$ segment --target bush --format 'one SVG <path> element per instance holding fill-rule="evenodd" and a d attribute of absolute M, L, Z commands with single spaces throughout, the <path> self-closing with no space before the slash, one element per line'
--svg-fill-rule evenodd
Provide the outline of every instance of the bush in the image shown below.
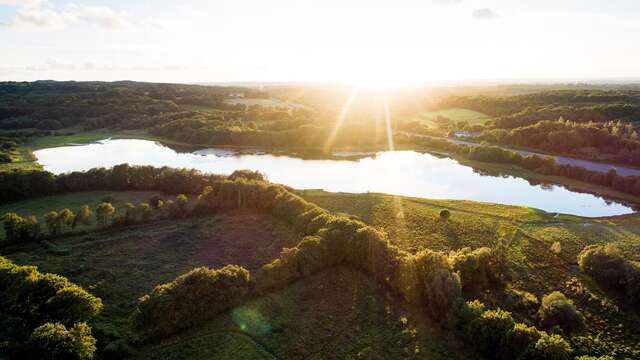
<path fill-rule="evenodd" d="M 457 327 L 475 346 L 482 354 L 490 358 L 505 359 L 567 359 L 572 350 L 568 343 L 560 335 L 550 335 L 535 328 L 522 323 L 515 323 L 510 313 L 502 310 L 486 310 L 482 303 L 476 300 L 471 302 L 461 303 L 456 312 Z"/>
<path fill-rule="evenodd" d="M 451 214 L 449 210 L 444 209 L 440 211 L 439 215 L 442 220 L 446 220 L 449 219 Z"/>
<path fill-rule="evenodd" d="M 69 331 L 63 324 L 57 323 L 47 323 L 36 328 L 32 334 L 30 340 L 31 350 L 33 358 L 42 359 L 71 360 L 89 360 L 94 358 L 96 340 L 91 335 L 91 328 L 84 323 L 76 323 Z"/>
<path fill-rule="evenodd" d="M 18 266 L 0 256 L 0 290 L 3 295 L 0 299 L 0 307 L 11 314 L 18 316 L 33 324 L 41 323 L 49 321 L 62 323 L 69 326 L 74 323 L 87 321 L 96 316 L 102 310 L 102 303 L 100 299 L 93 296 L 77 285 L 70 282 L 62 276 L 51 274 L 42 274 L 33 266 Z"/>
<path fill-rule="evenodd" d="M 230 175 L 229 175 L 228 179 L 234 181 L 232 180 L 243 179 L 248 180 L 265 181 L 267 180 L 265 175 L 258 171 L 246 170 L 236 170 Z"/>
<path fill-rule="evenodd" d="M 445 254 L 429 250 L 423 250 L 414 255 L 404 255 L 407 257 L 402 260 L 399 271 L 399 288 L 401 292 L 409 302 L 420 303 L 426 308 L 432 318 L 439 320 L 443 320 L 447 318 L 451 309 L 460 297 L 461 289 L 459 276 L 452 271 Z"/>
<path fill-rule="evenodd" d="M 541 336 L 535 345 L 535 355 L 533 358 L 549 360 L 568 360 L 572 350 L 568 342 L 561 336 L 554 334 L 550 335 L 544 332 L 541 332 Z"/>
<path fill-rule="evenodd" d="M 584 317 L 582 315 L 575 307 L 572 301 L 560 292 L 556 291 L 544 296 L 539 310 L 539 314 L 541 326 L 545 329 L 550 329 L 555 326 L 562 328 L 565 332 L 570 333 L 581 330 L 585 327 Z"/>
<path fill-rule="evenodd" d="M 456 252 L 450 254 L 449 261 L 454 271 L 458 272 L 461 279 L 462 289 L 465 294 L 469 296 L 476 295 L 485 290 L 498 283 L 500 278 L 500 271 L 496 265 L 496 262 L 492 254 L 492 250 L 486 247 L 482 247 L 472 251 L 470 248 L 464 248 Z"/>
<path fill-rule="evenodd" d="M 498 309 L 499 310 L 489 310 L 485 311 L 477 318 L 472 321 L 469 326 L 471 333 L 476 335 L 473 338 L 476 346 L 481 353 L 486 354 L 490 354 L 502 345 L 505 341 L 507 336 L 512 330 L 515 324 L 514 320 L 509 312 Z"/>
<path fill-rule="evenodd" d="M 134 326 L 147 336 L 164 337 L 195 326 L 213 318 L 223 311 L 227 310 L 243 301 L 249 292 L 250 278 L 249 272 L 240 266 L 228 265 L 217 270 L 204 267 L 196 268 L 178 277 L 170 283 L 156 286 L 151 293 L 140 298 L 137 309 L 134 315 Z"/>
<path fill-rule="evenodd" d="M 111 203 L 107 202 L 102 202 L 104 203 L 99 204 L 96 210 L 96 219 L 98 227 L 103 228 L 109 226 L 116 212 L 116 210 Z"/>
<path fill-rule="evenodd" d="M 91 224 L 92 211 L 90 210 L 89 206 L 85 205 L 84 204 L 78 211 L 76 215 L 72 224 L 72 228 L 76 228 L 77 224 L 81 224 L 87 226 Z"/>
<path fill-rule="evenodd" d="M 3 225 L 7 243 L 15 243 L 35 241 L 39 239 L 41 234 L 40 226 L 36 218 L 32 216 L 24 218 L 14 213 L 7 213 L 2 218 L 4 225 Z"/>
<path fill-rule="evenodd" d="M 154 195 L 149 199 L 148 204 L 154 209 L 159 209 L 163 203 L 165 201 L 160 196 Z"/>
<path fill-rule="evenodd" d="M 600 246 L 596 245 L 592 245 L 585 248 L 578 257 L 578 262 L 582 271 L 596 280 L 602 287 L 616 291 L 626 296 L 627 300 L 634 304 L 640 303 L 640 269 L 624 258 L 620 251 L 613 245 Z"/>
<path fill-rule="evenodd" d="M 531 314 L 535 312 L 539 307 L 539 301 L 537 297 L 533 294 L 526 291 L 516 289 L 508 285 L 505 289 L 506 299 L 507 305 L 514 310 L 523 311 L 527 312 Z"/>

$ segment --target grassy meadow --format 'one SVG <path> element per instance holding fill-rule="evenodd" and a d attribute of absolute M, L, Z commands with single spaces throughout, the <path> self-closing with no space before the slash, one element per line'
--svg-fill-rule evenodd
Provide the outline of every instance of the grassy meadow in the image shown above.
<path fill-rule="evenodd" d="M 414 119 L 422 122 L 426 125 L 432 128 L 436 128 L 438 124 L 434 121 L 438 117 L 445 117 L 455 122 L 465 121 L 469 123 L 469 125 L 483 125 L 487 120 L 491 120 L 491 117 L 483 113 L 468 109 L 460 108 L 448 108 L 450 109 L 445 109 L 426 112 L 419 115 Z"/>

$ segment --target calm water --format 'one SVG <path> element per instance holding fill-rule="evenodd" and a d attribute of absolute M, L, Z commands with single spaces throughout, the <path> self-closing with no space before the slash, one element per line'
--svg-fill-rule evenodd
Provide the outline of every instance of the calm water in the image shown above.
<path fill-rule="evenodd" d="M 356 161 L 338 160 L 305 160 L 291 157 L 266 154 L 238 154 L 228 149 L 205 149 L 190 153 L 179 153 L 154 141 L 130 140 L 106 140 L 93 144 L 59 147 L 35 151 L 39 163 L 53 173 L 87 170 L 96 167 L 109 167 L 123 163 L 134 165 L 168 166 L 179 168 L 195 168 L 205 172 L 229 174 L 238 169 L 252 169 L 265 173 L 272 182 L 285 184 L 298 189 L 322 189 L 334 192 L 376 192 L 428 198 L 449 199 L 460 199 L 528 206 L 548 211 L 587 216 L 606 216 L 632 213 L 631 208 L 619 203 L 608 203 L 597 196 L 570 191 L 560 186 L 533 186 L 522 178 L 483 176 L 473 171 L 471 167 L 461 165 L 455 160 L 409 151 L 380 152 Z"/>

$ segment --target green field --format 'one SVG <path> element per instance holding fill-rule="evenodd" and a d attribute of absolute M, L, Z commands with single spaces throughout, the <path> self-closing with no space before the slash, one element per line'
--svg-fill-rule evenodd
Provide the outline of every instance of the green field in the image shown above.
<path fill-rule="evenodd" d="M 471 125 L 477 125 L 475 124 L 483 125 L 486 121 L 492 119 L 488 115 L 468 109 L 456 108 L 452 108 L 446 109 L 426 112 L 421 114 L 414 119 L 415 120 L 423 121 L 427 125 L 431 127 L 436 127 L 435 118 L 439 116 L 445 117 L 455 122 L 466 121 Z"/>

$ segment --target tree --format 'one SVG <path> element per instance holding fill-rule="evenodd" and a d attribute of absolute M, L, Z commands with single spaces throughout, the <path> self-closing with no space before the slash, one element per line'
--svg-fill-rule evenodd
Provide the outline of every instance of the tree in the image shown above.
<path fill-rule="evenodd" d="M 90 210 L 89 206 L 85 205 L 78 210 L 78 211 L 74 219 L 72 226 L 72 228 L 76 228 L 77 224 L 81 224 L 87 226 L 91 224 L 92 211 Z"/>
<path fill-rule="evenodd" d="M 86 323 L 77 323 L 70 329 L 59 323 L 47 323 L 40 326 L 33 331 L 30 341 L 34 358 L 47 359 L 74 360 L 89 360 L 94 358 L 96 340 L 91 335 L 91 329 Z"/>
<path fill-rule="evenodd" d="M 66 208 L 59 212 L 58 217 L 60 224 L 60 229 L 61 233 L 64 229 L 64 228 L 68 228 L 71 229 L 75 220 L 76 215 L 70 210 Z"/>
<path fill-rule="evenodd" d="M 102 202 L 104 203 L 99 204 L 96 210 L 96 219 L 98 227 L 103 228 L 109 226 L 112 219 L 116 211 L 112 204 L 107 202 Z"/>
<path fill-rule="evenodd" d="M 11 243 L 18 242 L 34 241 L 38 239 L 40 235 L 40 226 L 37 219 L 33 216 L 31 216 L 24 218 L 14 213 L 7 213 L 2 218 L 7 242 Z"/>
<path fill-rule="evenodd" d="M 59 214 L 55 211 L 51 211 L 45 215 L 45 221 L 47 228 L 48 231 L 51 236 L 56 236 L 60 233 L 61 229 L 61 223 L 59 218 Z"/>
<path fill-rule="evenodd" d="M 181 194 L 176 197 L 175 203 L 176 213 L 178 217 L 182 217 L 186 215 L 188 202 L 188 198 L 185 194 Z"/>
<path fill-rule="evenodd" d="M 130 224 L 132 224 L 136 222 L 138 217 L 137 208 L 132 203 L 128 203 L 124 205 L 126 209 L 125 212 L 125 223 Z"/>
<path fill-rule="evenodd" d="M 153 213 L 151 206 L 148 205 L 150 204 L 144 203 L 140 203 L 138 206 L 138 211 L 141 217 L 141 220 L 144 222 L 150 221 L 152 217 Z"/>
<path fill-rule="evenodd" d="M 583 316 L 576 308 L 572 301 L 563 294 L 561 292 L 555 291 L 543 297 L 539 312 L 540 321 L 543 328 L 550 329 L 554 326 L 558 326 L 568 333 L 581 330 L 585 327 L 585 321 Z"/>
<path fill-rule="evenodd" d="M 156 195 L 155 195 L 151 197 L 148 202 L 150 206 L 154 209 L 159 209 L 161 206 L 162 208 L 163 200 L 160 196 Z"/>

